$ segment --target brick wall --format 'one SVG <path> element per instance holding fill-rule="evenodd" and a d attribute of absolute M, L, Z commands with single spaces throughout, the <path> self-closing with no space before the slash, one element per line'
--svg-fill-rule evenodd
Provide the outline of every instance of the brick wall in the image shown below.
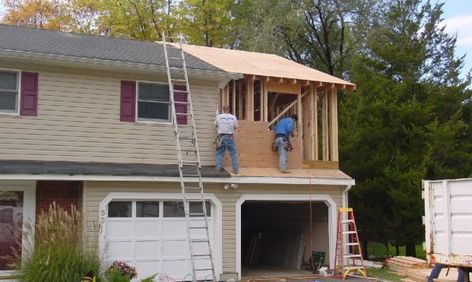
<path fill-rule="evenodd" d="M 67 210 L 70 210 L 72 204 L 76 206 L 79 211 L 81 211 L 82 197 L 82 191 L 83 183 L 80 181 L 37 181 L 36 198 L 36 215 L 38 215 L 43 211 L 48 211 L 49 205 L 54 202 L 61 207 Z"/>

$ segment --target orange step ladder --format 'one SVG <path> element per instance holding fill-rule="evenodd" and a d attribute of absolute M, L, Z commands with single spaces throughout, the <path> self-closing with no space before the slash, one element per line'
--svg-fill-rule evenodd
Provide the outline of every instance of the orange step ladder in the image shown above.
<path fill-rule="evenodd" d="M 336 257 L 335 259 L 334 272 L 335 275 L 342 275 L 343 280 L 348 276 L 359 277 L 367 277 L 367 273 L 364 265 L 360 243 L 353 211 L 353 208 L 338 208 L 337 225 Z"/>

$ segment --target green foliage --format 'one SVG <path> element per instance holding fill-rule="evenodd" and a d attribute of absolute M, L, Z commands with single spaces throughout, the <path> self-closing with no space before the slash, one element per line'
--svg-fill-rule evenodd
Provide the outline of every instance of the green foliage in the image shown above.
<path fill-rule="evenodd" d="M 393 272 L 387 267 L 383 267 L 385 268 L 377 269 L 371 268 L 367 269 L 368 278 L 369 277 L 373 277 L 380 278 L 382 282 L 383 281 L 399 282 L 403 281 L 404 277 Z"/>
<path fill-rule="evenodd" d="M 414 255 L 414 245 L 424 240 L 424 231 L 421 222 L 423 211 L 423 202 L 421 198 L 421 180 L 427 178 L 467 177 L 470 173 L 472 156 L 470 151 L 470 121 L 467 125 L 464 113 L 464 102 L 471 92 L 465 88 L 469 81 L 461 81 L 458 76 L 462 61 L 454 57 L 455 38 L 447 35 L 440 26 L 441 5 L 422 4 L 415 0 L 391 2 L 378 22 L 372 27 L 365 44 L 356 54 L 350 74 L 359 87 L 357 92 L 345 95 L 341 101 L 340 131 L 342 168 L 357 180 L 357 184 L 349 196 L 359 218 L 359 227 L 363 240 L 403 245 L 407 245 L 407 255 Z"/>
<path fill-rule="evenodd" d="M 34 230 L 31 225 L 27 225 L 27 231 L 25 235 L 29 238 L 36 235 L 34 244 L 34 248 L 27 251 L 28 252 L 25 260 L 21 261 L 21 254 L 17 254 L 17 267 L 21 269 L 18 279 L 20 281 L 81 281 L 86 274 L 91 272 L 98 276 L 100 272 L 100 261 L 96 252 L 92 250 L 87 250 L 79 243 L 81 238 L 79 225 L 80 221 L 80 215 L 73 205 L 69 212 L 53 204 L 49 208 L 48 212 L 39 214 Z"/>

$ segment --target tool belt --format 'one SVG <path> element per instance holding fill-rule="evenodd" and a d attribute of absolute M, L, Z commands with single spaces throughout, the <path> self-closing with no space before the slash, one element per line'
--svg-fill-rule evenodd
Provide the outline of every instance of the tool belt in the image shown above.
<path fill-rule="evenodd" d="M 213 143 L 213 147 L 215 150 L 221 147 L 223 138 L 226 136 L 229 136 L 231 139 L 233 136 L 233 134 L 218 134 L 215 138 L 214 142 Z"/>
<path fill-rule="evenodd" d="M 283 134 L 277 134 L 272 144 L 272 149 L 273 151 L 277 151 L 278 149 L 275 139 L 279 138 L 283 138 L 286 143 L 287 141 L 287 143 L 284 148 L 284 149 L 288 151 L 292 151 L 293 149 L 292 145 L 291 145 L 289 137 Z"/>

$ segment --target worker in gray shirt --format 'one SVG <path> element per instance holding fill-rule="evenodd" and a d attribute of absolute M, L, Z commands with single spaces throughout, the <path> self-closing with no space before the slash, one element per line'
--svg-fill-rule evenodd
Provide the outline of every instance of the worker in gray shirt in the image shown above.
<path fill-rule="evenodd" d="M 232 163 L 232 171 L 235 175 L 239 173 L 239 166 L 236 148 L 235 143 L 233 138 L 233 134 L 235 130 L 238 126 L 238 122 L 236 117 L 229 113 L 229 107 L 224 105 L 222 114 L 217 115 L 214 124 L 217 128 L 218 136 L 217 135 L 216 156 L 216 166 L 214 170 L 221 171 L 223 167 L 223 159 L 226 148 L 230 155 Z"/>

